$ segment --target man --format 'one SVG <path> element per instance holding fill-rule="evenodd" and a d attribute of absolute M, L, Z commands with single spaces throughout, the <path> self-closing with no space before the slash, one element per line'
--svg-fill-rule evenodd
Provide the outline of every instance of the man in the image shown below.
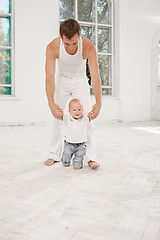
<path fill-rule="evenodd" d="M 50 109 L 54 117 L 53 122 L 53 129 L 51 142 L 50 154 L 48 159 L 43 164 L 50 166 L 56 162 L 61 160 L 63 142 L 62 141 L 62 132 L 61 121 L 57 120 L 63 116 L 63 112 L 67 101 L 71 97 L 80 99 L 84 107 L 85 113 L 89 112 L 88 116 L 91 120 L 95 119 L 98 115 L 100 111 L 101 107 L 101 81 L 100 79 L 95 46 L 86 38 L 81 35 L 81 31 L 79 23 L 73 19 L 68 19 L 61 23 L 60 28 L 60 37 L 56 38 L 52 42 L 48 44 L 46 51 L 46 92 Z M 95 161 L 95 151 L 94 130 L 93 123 L 88 131 L 88 137 L 87 150 L 86 157 L 88 161 L 88 165 L 92 168 L 97 168 L 101 165 Z M 96 102 L 90 112 L 90 103 L 89 88 L 88 81 L 86 75 L 86 59 L 88 59 L 89 66 L 91 75 L 92 85 L 95 97 Z"/>

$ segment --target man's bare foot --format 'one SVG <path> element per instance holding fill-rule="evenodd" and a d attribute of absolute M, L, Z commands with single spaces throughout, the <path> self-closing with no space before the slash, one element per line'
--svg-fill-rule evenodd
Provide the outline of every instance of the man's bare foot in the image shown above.
<path fill-rule="evenodd" d="M 100 165 L 100 164 L 95 161 L 90 160 L 89 162 L 88 160 L 88 165 L 93 169 L 95 169 L 101 166 Z"/>
<path fill-rule="evenodd" d="M 50 158 L 48 159 L 44 162 L 45 165 L 50 166 L 54 164 L 55 162 L 55 160 L 54 160 Z"/>

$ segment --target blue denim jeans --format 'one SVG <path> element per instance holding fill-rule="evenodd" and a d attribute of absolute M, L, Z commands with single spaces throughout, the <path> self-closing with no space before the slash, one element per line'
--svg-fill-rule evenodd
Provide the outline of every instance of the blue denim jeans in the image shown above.
<path fill-rule="evenodd" d="M 76 168 L 82 168 L 83 166 L 83 160 L 86 153 L 86 142 L 80 143 L 70 143 L 66 141 L 64 141 L 64 150 L 62 155 L 62 159 L 61 160 L 63 165 L 66 167 L 70 166 L 71 159 L 73 158 L 73 167 Z"/>

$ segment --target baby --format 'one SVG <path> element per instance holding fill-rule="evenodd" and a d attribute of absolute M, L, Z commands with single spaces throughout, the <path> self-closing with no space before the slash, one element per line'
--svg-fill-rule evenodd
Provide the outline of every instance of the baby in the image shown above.
<path fill-rule="evenodd" d="M 83 107 L 79 99 L 72 99 L 69 103 L 69 115 L 63 115 L 62 119 L 64 123 L 64 149 L 61 161 L 62 161 L 62 163 L 65 167 L 70 166 L 71 159 L 73 158 L 73 168 L 77 170 L 82 168 L 83 166 L 83 160 L 86 153 L 87 140 L 87 125 L 88 125 L 90 121 L 88 117 L 83 115 Z"/>

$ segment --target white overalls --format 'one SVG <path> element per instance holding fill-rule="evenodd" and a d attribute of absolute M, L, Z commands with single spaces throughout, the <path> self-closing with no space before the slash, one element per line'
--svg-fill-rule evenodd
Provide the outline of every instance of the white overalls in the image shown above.
<path fill-rule="evenodd" d="M 87 77 L 86 76 L 86 60 L 83 59 L 82 54 L 82 39 L 81 36 L 79 42 L 77 51 L 75 55 L 69 55 L 66 51 L 63 44 L 62 39 L 60 39 L 60 55 L 58 60 L 57 58 L 56 73 L 56 84 L 54 98 L 55 103 L 59 105 L 64 111 L 66 105 L 71 98 L 76 98 L 80 99 L 84 109 L 84 115 L 91 111 L 90 98 L 90 90 Z M 52 130 L 50 131 L 51 135 L 50 143 L 50 147 L 49 152 L 50 150 L 49 158 L 53 159 L 56 161 L 61 161 L 62 154 L 63 150 L 63 144 L 64 142 L 62 128 L 62 121 L 57 119 L 53 118 Z M 88 130 L 88 137 L 86 157 L 86 161 L 92 160 L 96 160 L 95 148 L 95 144 L 94 127 L 92 120 L 90 126 Z"/>

